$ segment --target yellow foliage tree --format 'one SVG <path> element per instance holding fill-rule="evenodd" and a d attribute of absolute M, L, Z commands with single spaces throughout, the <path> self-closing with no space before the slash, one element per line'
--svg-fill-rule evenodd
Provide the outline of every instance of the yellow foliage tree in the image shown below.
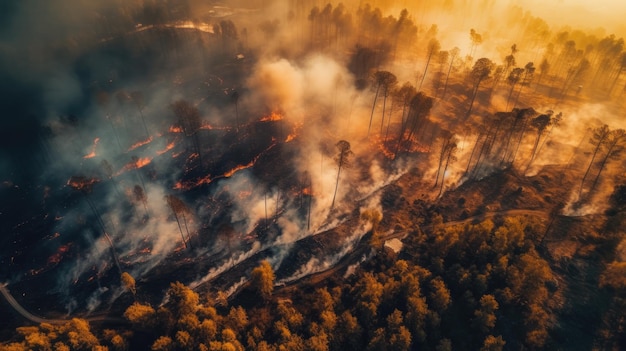
<path fill-rule="evenodd" d="M 251 283 L 253 288 L 260 294 L 263 299 L 269 300 L 273 292 L 274 286 L 275 275 L 273 269 L 270 264 L 267 260 L 263 260 L 259 266 L 253 269 L 251 276 Z"/>
<path fill-rule="evenodd" d="M 173 349 L 173 340 L 169 337 L 165 336 L 161 336 L 152 344 L 151 349 L 151 350 L 156 351 L 168 351 Z"/>
<path fill-rule="evenodd" d="M 156 312 L 151 306 L 141 304 L 137 302 L 128 307 L 124 314 L 125 318 L 134 325 L 143 328 L 148 328 L 152 326 L 155 318 Z"/>
<path fill-rule="evenodd" d="M 134 278 L 127 272 L 123 272 L 120 277 L 123 287 L 134 295 L 136 295 L 136 283 Z"/>

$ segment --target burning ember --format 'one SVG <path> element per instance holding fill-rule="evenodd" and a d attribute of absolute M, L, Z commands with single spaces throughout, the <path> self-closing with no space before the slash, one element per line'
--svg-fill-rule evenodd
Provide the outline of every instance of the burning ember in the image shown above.
<path fill-rule="evenodd" d="M 214 126 L 210 124 L 206 123 L 201 126 L 200 129 L 205 130 L 230 130 L 231 128 L 232 127 L 224 126 Z"/>
<path fill-rule="evenodd" d="M 372 141 L 375 145 L 375 146 L 379 148 L 380 152 L 385 155 L 385 157 L 389 159 L 393 159 L 394 157 L 394 152 L 391 150 L 396 146 L 394 145 L 387 145 L 386 142 L 383 137 L 379 136 L 378 136 Z"/>
<path fill-rule="evenodd" d="M 151 135 L 150 137 L 144 140 L 138 142 L 132 145 L 128 150 L 129 151 L 135 150 L 136 149 L 140 147 L 150 143 L 153 139 Z"/>
<path fill-rule="evenodd" d="M 271 114 L 260 119 L 261 122 L 274 121 L 279 121 L 283 119 L 283 117 L 281 114 L 274 112 L 271 113 Z"/>
<path fill-rule="evenodd" d="M 171 133 L 182 133 L 183 131 L 181 127 L 179 126 L 170 126 L 169 131 Z"/>
<path fill-rule="evenodd" d="M 224 174 L 224 177 L 228 178 L 231 177 L 237 172 L 251 167 L 254 166 L 255 162 L 256 162 L 256 158 L 249 163 L 245 165 L 241 165 L 237 166 Z"/>
<path fill-rule="evenodd" d="M 140 158 L 138 158 L 134 157 L 132 161 L 126 164 L 116 175 L 118 175 L 126 171 L 134 169 L 138 169 L 144 167 L 149 164 L 150 164 L 152 159 L 148 157 Z"/>
<path fill-rule="evenodd" d="M 293 131 L 286 137 L 285 142 L 287 143 L 295 139 L 298 135 L 298 133 L 303 124 L 304 123 L 299 123 L 295 125 L 294 126 Z"/>
<path fill-rule="evenodd" d="M 87 159 L 94 158 L 96 155 L 96 147 L 100 140 L 100 138 L 96 137 L 93 142 L 93 145 L 90 153 L 82 157 L 85 159 Z"/>
<path fill-rule="evenodd" d="M 72 243 L 68 243 L 68 244 L 60 246 L 56 253 L 55 253 L 48 258 L 47 263 L 50 265 L 54 265 L 58 264 L 61 260 L 63 258 L 64 254 L 68 252 L 70 248 Z"/>
<path fill-rule="evenodd" d="M 212 179 L 210 175 L 204 176 L 206 177 L 201 178 L 196 181 L 181 182 L 181 181 L 177 182 L 173 187 L 174 190 L 188 190 L 202 185 L 211 183 Z"/>
<path fill-rule="evenodd" d="M 98 183 L 100 179 L 94 178 L 88 178 L 84 176 L 73 176 L 68 180 L 67 185 L 75 189 L 76 190 L 81 190 L 90 191 L 94 184 Z"/>
<path fill-rule="evenodd" d="M 165 153 L 174 148 L 175 144 L 175 142 L 171 142 L 162 150 L 160 150 L 156 152 L 158 155 L 161 155 Z"/>

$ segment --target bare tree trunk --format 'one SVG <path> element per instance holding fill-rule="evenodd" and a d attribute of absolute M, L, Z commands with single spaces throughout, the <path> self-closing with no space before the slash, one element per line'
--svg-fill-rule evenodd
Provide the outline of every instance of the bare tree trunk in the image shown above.
<path fill-rule="evenodd" d="M 434 50 L 431 50 L 428 56 L 426 64 L 424 73 L 420 82 L 418 89 L 418 91 L 422 89 L 421 88 L 425 79 L 429 65 L 431 58 L 434 52 Z"/>
<path fill-rule="evenodd" d="M 371 128 L 373 117 L 373 115 L 375 108 L 378 95 L 379 94 L 380 84 L 378 84 L 371 112 L 370 120 L 369 123 L 367 136 L 369 136 Z"/>
<path fill-rule="evenodd" d="M 599 139 L 598 143 L 595 148 L 590 162 L 582 179 L 581 184 L 579 190 L 579 196 L 582 194 L 584 183 L 587 177 L 594 162 L 598 152 L 601 147 L 604 138 L 600 140 Z"/>
<path fill-rule="evenodd" d="M 187 234 L 187 239 L 190 247 L 191 249 L 191 238 L 190 233 L 188 229 L 185 213 L 183 211 L 182 213 L 183 221 L 185 229 Z"/>
<path fill-rule="evenodd" d="M 437 197 L 441 196 L 441 194 L 442 194 L 445 181 L 445 174 L 449 165 L 450 160 L 452 156 L 452 150 L 449 150 L 445 165 L 444 170 L 442 176 L 442 180 L 440 185 L 440 189 L 438 194 Z"/>
<path fill-rule="evenodd" d="M 610 145 L 605 155 L 600 164 L 599 170 L 589 191 L 589 194 L 593 192 L 599 180 L 601 174 L 605 167 L 608 160 L 611 156 L 611 154 L 613 150 L 617 144 L 619 140 L 619 139 L 616 138 L 616 140 L 610 144 Z"/>
<path fill-rule="evenodd" d="M 471 114 L 475 100 L 476 97 L 479 89 L 480 82 L 481 81 L 477 82 L 473 90 L 472 97 L 471 99 L 469 108 L 466 114 L 465 119 L 469 118 Z"/>
<path fill-rule="evenodd" d="M 268 219 L 267 202 L 267 190 L 264 195 L 264 199 L 265 215 L 265 223 L 266 231 L 269 227 Z"/>
<path fill-rule="evenodd" d="M 474 154 L 477 148 L 480 141 L 480 140 L 484 134 L 485 133 L 481 131 L 481 132 L 478 136 L 473 148 L 472 149 L 465 172 L 465 176 L 469 176 L 469 171 Z"/>
<path fill-rule="evenodd" d="M 515 87 L 515 84 L 512 84 L 509 92 L 506 104 L 505 111 L 508 111 L 508 107 Z"/>
<path fill-rule="evenodd" d="M 338 164 L 338 171 L 336 179 L 336 185 L 331 205 L 331 211 L 334 207 L 337 193 L 340 174 L 343 162 L 343 156 L 344 158 L 343 151 L 340 155 L 340 158 Z"/>
<path fill-rule="evenodd" d="M 107 233 L 105 225 L 100 214 L 95 205 L 89 197 L 87 193 L 83 192 L 89 206 L 96 217 L 96 220 L 100 227 L 104 236 L 108 243 L 116 266 L 120 275 L 122 274 L 121 265 L 120 267 L 119 261 L 112 241 L 110 237 Z"/>
<path fill-rule="evenodd" d="M 438 166 L 436 174 L 436 178 L 435 183 L 433 187 L 436 187 L 438 184 L 439 176 L 445 155 L 446 150 L 448 146 L 450 139 L 446 138 L 443 143 L 442 148 L 439 159 Z"/>
<path fill-rule="evenodd" d="M 184 236 L 180 222 L 177 214 L 175 210 L 171 209 L 173 210 L 173 213 L 177 223 L 181 236 L 183 242 L 184 248 L 187 248 L 187 244 Z"/>
<path fill-rule="evenodd" d="M 382 116 L 380 130 L 380 134 L 382 135 L 384 123 L 385 116 L 386 102 L 388 94 L 388 86 L 386 86 L 384 92 L 383 107 L 382 112 Z"/>
<path fill-rule="evenodd" d="M 455 57 L 456 56 L 452 56 L 450 59 L 450 64 L 447 72 L 446 79 L 444 85 L 444 89 L 442 94 L 441 99 L 445 98 L 446 93 L 447 91 L 449 80 L 449 79 L 454 61 Z"/>

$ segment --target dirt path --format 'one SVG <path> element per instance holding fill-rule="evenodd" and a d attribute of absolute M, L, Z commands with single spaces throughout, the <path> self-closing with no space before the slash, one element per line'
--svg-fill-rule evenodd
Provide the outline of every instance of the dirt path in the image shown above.
<path fill-rule="evenodd" d="M 0 292 L 8 303 L 22 316 L 26 319 L 34 323 L 39 324 L 43 323 L 56 324 L 65 324 L 68 320 L 54 319 L 48 319 L 39 317 L 32 314 L 23 308 L 15 299 L 11 294 L 6 287 L 6 283 L 0 285 Z"/>
<path fill-rule="evenodd" d="M 37 324 L 45 323 L 57 325 L 62 325 L 74 318 L 80 318 L 90 322 L 115 323 L 126 323 L 126 321 L 120 318 L 106 315 L 93 316 L 88 318 L 74 317 L 69 317 L 66 319 L 50 319 L 36 316 L 29 312 L 21 306 L 6 287 L 8 283 L 0 283 L 0 292 L 4 298 L 14 310 L 27 320 Z"/>

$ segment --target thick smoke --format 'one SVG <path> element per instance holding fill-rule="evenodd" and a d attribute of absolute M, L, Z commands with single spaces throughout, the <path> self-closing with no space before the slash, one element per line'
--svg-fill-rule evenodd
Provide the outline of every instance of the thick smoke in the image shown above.
<path fill-rule="evenodd" d="M 123 291 L 115 277 L 118 265 L 141 281 L 172 259 L 202 260 L 202 271 L 186 275 L 195 288 L 262 253 L 271 252 L 270 263 L 278 270 L 299 241 L 349 223 L 355 209 L 381 209 L 379 191 L 415 167 L 428 183 L 437 175 L 442 128 L 455 133 L 459 147 L 443 177 L 443 191 L 469 180 L 466 170 L 480 131 L 457 126 L 461 106 L 468 104 L 463 79 L 454 79 L 448 98 L 435 101 L 429 124 L 420 131 L 422 140 L 411 145 L 416 152 L 390 156 L 396 144 L 392 142 L 405 120 L 397 101 L 386 100 L 390 135 L 383 134 L 381 95 L 372 107 L 376 89 L 367 72 L 386 69 L 396 75 L 401 86 L 407 80 L 433 96 L 447 66 L 433 58 L 427 71 L 427 44 L 436 37 L 444 51 L 457 47 L 461 53 L 450 66 L 455 77 L 464 77 L 477 57 L 490 57 L 499 65 L 515 43 L 520 48 L 517 66 L 533 61 L 537 65 L 548 49 L 538 44 L 543 24 L 556 32 L 560 24 L 551 27 L 514 5 L 518 3 L 421 2 L 417 3 L 376 2 L 381 18 L 398 18 L 406 5 L 417 36 L 412 42 L 392 33 L 380 40 L 355 16 L 362 2 L 348 1 L 342 7 L 333 3 L 335 19 L 351 18 L 353 27 L 330 24 L 310 16 L 313 4 L 323 9 L 326 3 L 276 1 L 264 5 L 233 1 L 218 9 L 203 1 L 161 2 L 79 1 L 65 0 L 44 5 L 30 1 L 8 2 L 0 13 L 0 90 L 6 115 L 0 133 L 0 179 L 3 191 L 19 192 L 2 207 L 10 207 L 15 198 L 31 211 L 19 221 L 40 217 L 56 219 L 47 225 L 49 240 L 31 239 L 5 256 L 18 256 L 32 246 L 52 259 L 41 263 L 57 277 L 54 290 L 67 297 L 68 310 L 96 310 L 103 301 L 113 302 Z M 551 110 L 564 113 L 561 125 L 544 135 L 538 155 L 524 172 L 531 177 L 550 164 L 582 168 L 590 162 L 587 129 L 605 123 L 614 129 L 625 127 L 617 106 L 604 101 L 560 102 L 546 99 L 534 107 L 539 114 Z M 323 257 L 313 257 L 282 283 L 286 283 L 332 267 L 357 245 L 370 228 L 359 222 L 342 241 L 339 249 Z M 197 130 L 186 130 L 171 105 L 183 99 L 198 111 Z M 468 119 L 468 125 L 508 107 L 506 93 L 497 92 L 490 97 L 491 107 Z M 342 139 L 351 143 L 351 164 L 338 171 L 336 143 Z M 578 207 L 574 191 L 564 213 L 581 214 L 603 210 L 593 201 Z M 529 131 L 520 142 L 519 159 L 528 160 L 535 136 Z M 595 197 L 600 200 L 613 189 L 611 177 L 604 177 Z M 478 179 L 502 167 L 491 160 L 479 169 Z M 86 188 L 67 181 L 79 176 L 96 183 Z M 483 35 L 481 44 L 470 41 L 470 28 Z M 75 289 L 87 289 L 84 299 L 70 298 Z M 3 229 L 13 230 L 17 223 L 3 217 Z M 173 195 L 181 202 L 175 209 L 164 198 Z M 21 273 L 7 272 L 16 283 L 24 280 Z M 262 128 L 270 129 L 271 140 L 261 140 Z M 483 103 L 492 80 L 480 88 Z M 606 173 L 619 172 L 619 165 L 612 163 Z M 233 284 L 232 292 L 245 283 L 245 279 Z M 351 55 L 363 47 L 373 51 L 362 50 L 363 56 Z M 522 98 L 517 107 L 531 107 Z M 262 163 L 273 172 L 259 170 Z M 429 192 L 436 199 L 439 188 Z M 429 158 L 417 156 L 429 151 Z M 525 169 L 521 160 L 515 167 Z"/>

